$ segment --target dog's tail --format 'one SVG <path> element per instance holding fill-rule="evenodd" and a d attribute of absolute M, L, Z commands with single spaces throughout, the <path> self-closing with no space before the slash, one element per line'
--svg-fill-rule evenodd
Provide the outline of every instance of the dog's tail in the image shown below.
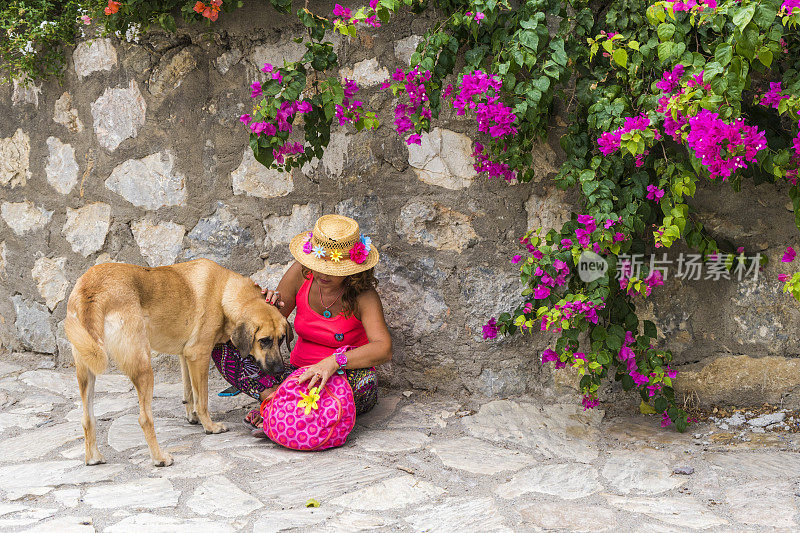
<path fill-rule="evenodd" d="M 64 326 L 66 335 L 73 347 L 73 354 L 76 364 L 85 364 L 94 375 L 102 374 L 108 365 L 108 355 L 97 339 L 95 325 L 101 325 L 105 322 L 102 310 L 96 305 L 89 304 L 83 310 L 84 312 L 73 313 L 68 311 Z"/>

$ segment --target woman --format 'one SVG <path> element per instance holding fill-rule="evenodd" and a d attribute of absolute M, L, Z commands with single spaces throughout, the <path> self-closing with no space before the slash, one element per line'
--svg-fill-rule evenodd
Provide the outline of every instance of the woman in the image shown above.
<path fill-rule="evenodd" d="M 211 356 L 224 378 L 235 387 L 256 399 L 263 400 L 276 389 L 278 384 L 297 368 L 306 367 L 299 379 L 300 383 L 308 382 L 308 387 L 323 386 L 332 375 L 340 370 L 344 372 L 353 390 L 357 415 L 369 411 L 377 402 L 377 380 L 375 366 L 391 361 L 392 347 L 372 269 L 378 261 L 378 253 L 368 237 L 361 236 L 357 222 L 347 217 L 336 215 L 325 215 L 318 219 L 312 231 L 298 235 L 290 241 L 290 251 L 297 261 L 290 266 L 275 290 L 264 290 L 267 302 L 277 306 L 286 318 L 297 308 L 294 324 L 297 341 L 290 355 L 290 363 L 282 375 L 270 375 L 261 370 L 251 358 L 243 358 L 230 343 L 216 347 Z M 254 408 L 245 418 L 246 422 L 259 429 L 261 421 L 259 410 Z M 341 355 L 333 353 L 342 346 L 351 347 Z"/>

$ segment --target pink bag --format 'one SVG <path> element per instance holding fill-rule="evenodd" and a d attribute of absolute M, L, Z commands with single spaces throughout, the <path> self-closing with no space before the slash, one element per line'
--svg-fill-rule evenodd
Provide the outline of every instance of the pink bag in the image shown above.
<path fill-rule="evenodd" d="M 356 411 L 353 393 L 345 376 L 337 373 L 330 377 L 325 386 L 324 391 L 318 392 L 316 387 L 309 391 L 307 387 L 308 382 L 298 385 L 298 378 L 306 368 L 299 368 L 283 381 L 275 392 L 262 402 L 260 410 L 263 420 L 264 432 L 273 441 L 285 447 L 297 450 L 320 450 L 343 445 L 354 426 Z"/>

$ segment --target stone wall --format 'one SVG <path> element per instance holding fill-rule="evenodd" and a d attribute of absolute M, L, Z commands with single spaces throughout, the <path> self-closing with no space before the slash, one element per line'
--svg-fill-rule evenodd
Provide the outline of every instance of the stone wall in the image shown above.
<path fill-rule="evenodd" d="M 542 196 L 541 186 L 492 183 L 476 176 L 470 162 L 470 121 L 447 118 L 417 147 L 408 148 L 392 129 L 392 99 L 377 87 L 395 68 L 406 65 L 429 20 L 407 15 L 376 31 L 363 31 L 357 44 L 337 39 L 335 45 L 346 66 L 337 75 L 355 78 L 363 89 L 358 96 L 379 113 L 383 125 L 375 132 L 357 133 L 347 126 L 335 130 L 324 159 L 288 175 L 266 169 L 254 160 L 238 116 L 250 109 L 249 86 L 265 61 L 275 63 L 298 58 L 305 49 L 291 40 L 302 34 L 298 20 L 266 8 L 237 10 L 209 28 L 181 29 L 176 37 L 155 30 L 134 43 L 112 37 L 86 40 L 66 52 L 69 63 L 63 85 L 51 82 L 26 89 L 20 85 L 0 87 L 0 266 L 2 290 L 0 336 L 4 349 L 54 355 L 58 363 L 70 364 L 71 353 L 62 330 L 66 301 L 75 279 L 93 264 L 111 260 L 154 266 L 205 256 L 273 288 L 290 262 L 288 238 L 310 227 L 320 214 L 335 212 L 354 217 L 378 245 L 383 259 L 376 272 L 395 345 L 394 361 L 382 374 L 392 385 L 504 395 L 536 390 L 543 377 L 535 357 L 540 343 L 520 340 L 493 344 L 481 342 L 481 323 L 519 297 L 518 279 L 509 260 L 515 238 L 527 229 L 526 201 L 534 189 Z M 544 144 L 539 159 L 548 171 L 556 161 L 553 150 Z M 528 205 L 534 218 L 546 216 L 534 195 Z"/>
<path fill-rule="evenodd" d="M 379 110 L 382 125 L 377 131 L 357 133 L 348 127 L 336 129 L 323 159 L 286 175 L 262 168 L 254 159 L 237 116 L 250 110 L 249 83 L 260 78 L 259 66 L 298 58 L 305 50 L 291 39 L 303 33 L 296 17 L 277 15 L 271 8 L 248 7 L 226 15 L 212 26 L 182 29 L 175 36 L 155 31 L 132 43 L 114 37 L 85 40 L 66 52 L 69 64 L 63 85 L 53 82 L 26 88 L 19 84 L 0 86 L 0 287 L 9 297 L 0 299 L 0 339 L 3 349 L 49 354 L 60 364 L 70 364 L 71 354 L 62 330 L 66 300 L 74 280 L 91 265 L 112 260 L 155 266 L 206 256 L 271 288 L 291 261 L 286 242 L 324 213 L 335 212 L 355 217 L 380 248 L 379 285 L 395 344 L 395 361 L 382 370 L 385 381 L 393 385 L 501 396 L 549 391 L 553 384 L 549 369 L 542 369 L 537 356 L 550 339 L 539 336 L 492 342 L 481 341 L 481 323 L 520 299 L 517 271 L 509 262 L 516 240 L 529 226 L 553 226 L 567 219 L 575 198 L 554 188 L 547 178 L 558 167 L 557 142 L 543 143 L 534 155 L 538 178 L 533 183 L 511 186 L 476 176 L 469 157 L 473 124 L 455 115 L 445 116 L 419 147 L 409 147 L 391 130 L 393 99 L 377 86 L 396 68 L 407 64 L 415 46 L 431 21 L 425 16 L 403 15 L 378 30 L 362 30 L 356 43 L 336 38 L 335 45 L 344 66 L 336 75 L 356 78 L 368 108 Z M 645 307 L 662 328 L 665 343 L 676 351 L 681 362 L 700 366 L 721 356 L 768 354 L 785 360 L 796 353 L 797 305 L 780 294 L 774 272 L 754 283 L 672 282 Z M 780 191 L 771 193 L 754 223 L 750 194 L 737 196 L 716 189 L 698 193 L 698 200 L 718 229 L 774 255 L 789 241 L 768 240 L 763 232 L 781 223 L 777 236 L 787 239 L 796 235 Z"/>

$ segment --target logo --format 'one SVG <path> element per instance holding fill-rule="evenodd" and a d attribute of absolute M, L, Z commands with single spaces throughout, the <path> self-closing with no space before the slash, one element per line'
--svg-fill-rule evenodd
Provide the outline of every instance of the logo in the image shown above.
<path fill-rule="evenodd" d="M 609 266 L 603 257 L 589 250 L 584 250 L 580 257 L 577 265 L 579 278 L 584 282 L 588 283 L 603 277 Z"/>
<path fill-rule="evenodd" d="M 334 334 L 335 339 L 340 342 L 342 341 L 344 337 L 343 333 L 336 333 L 337 334 Z"/>

